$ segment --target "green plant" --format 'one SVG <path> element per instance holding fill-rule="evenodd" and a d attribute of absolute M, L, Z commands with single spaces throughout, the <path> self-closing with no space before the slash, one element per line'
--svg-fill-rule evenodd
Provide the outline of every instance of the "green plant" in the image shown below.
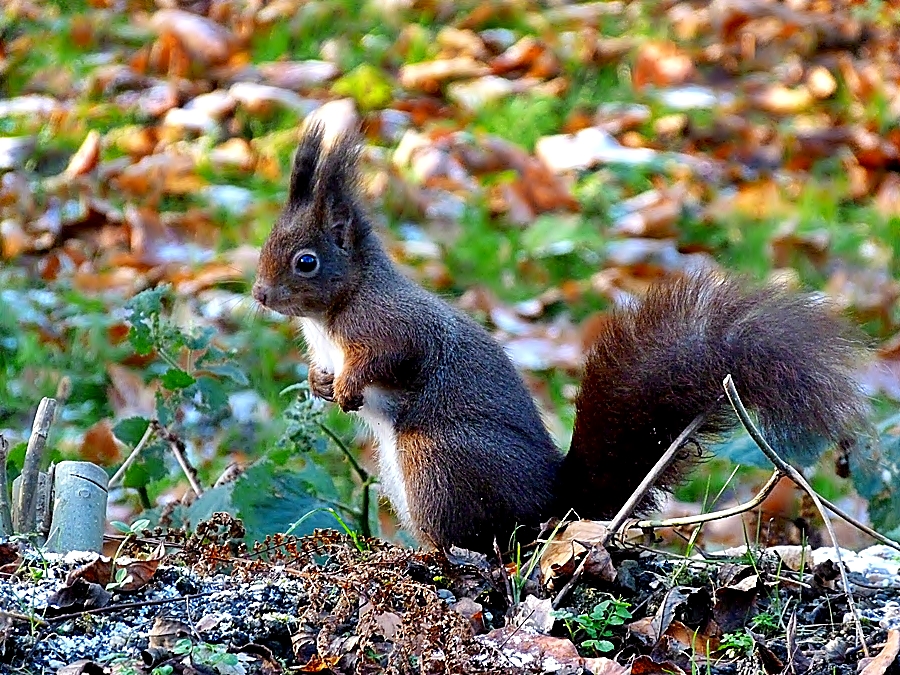
<path fill-rule="evenodd" d="M 150 519 L 140 519 L 135 521 L 132 525 L 119 521 L 111 521 L 111 525 L 125 535 L 122 541 L 118 547 L 113 557 L 112 562 L 114 573 L 114 579 L 106 585 L 106 590 L 113 590 L 122 586 L 131 580 L 126 568 L 122 567 L 117 567 L 117 562 L 125 545 L 132 539 L 149 527 L 150 523 Z"/>
<path fill-rule="evenodd" d="M 720 645 L 720 649 L 724 654 L 726 658 L 733 659 L 741 657 L 748 656 L 753 652 L 755 644 L 753 637 L 746 631 L 727 633 L 721 638 Z"/>
<path fill-rule="evenodd" d="M 155 371 L 163 391 L 157 394 L 157 416 L 160 423 L 167 427 L 174 419 L 174 412 L 180 404 L 189 403 L 205 414 L 221 413 L 227 406 L 226 382 L 245 387 L 249 381 L 233 361 L 232 354 L 218 347 L 214 342 L 215 328 L 208 326 L 190 332 L 163 317 L 163 303 L 171 297 L 170 287 L 164 285 L 144 291 L 133 297 L 126 305 L 130 327 L 128 338 L 138 356 L 156 354 L 162 368 Z"/>
<path fill-rule="evenodd" d="M 596 605 L 590 613 L 577 615 L 569 611 L 556 612 L 554 616 L 564 622 L 573 642 L 583 635 L 588 637 L 581 643 L 582 647 L 595 653 L 611 652 L 614 648 L 614 644 L 608 639 L 614 635 L 612 628 L 623 625 L 625 621 L 631 618 L 630 603 L 610 596 L 609 600 L 604 600 Z"/>
<path fill-rule="evenodd" d="M 178 641 L 172 651 L 176 654 L 185 656 L 191 665 L 197 665 L 206 666 L 215 670 L 222 675 L 242 675 L 246 674 L 246 669 L 240 662 L 239 656 L 228 652 L 226 645 L 212 644 L 202 642 L 195 645 L 188 639 L 183 639 Z"/>
<path fill-rule="evenodd" d="M 512 600 L 513 606 L 521 601 L 524 587 L 547 548 L 560 530 L 568 521 L 572 514 L 570 510 L 563 519 L 559 521 L 546 539 L 537 550 L 533 552 L 527 564 L 523 566 L 522 557 L 522 548 L 516 537 L 518 529 L 514 530 L 511 538 L 510 547 L 515 553 L 515 572 L 510 578 Z"/>

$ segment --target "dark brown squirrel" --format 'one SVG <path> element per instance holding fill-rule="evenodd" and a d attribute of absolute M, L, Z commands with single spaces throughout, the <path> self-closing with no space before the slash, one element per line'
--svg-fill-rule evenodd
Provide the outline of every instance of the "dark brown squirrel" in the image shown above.
<path fill-rule="evenodd" d="M 796 459 L 812 446 L 847 441 L 866 425 L 869 404 L 851 374 L 866 350 L 853 326 L 836 315 L 824 300 L 709 272 L 692 273 L 650 290 L 638 306 L 615 309 L 587 356 L 570 451 L 565 455 L 555 446 L 524 383 L 498 343 L 478 323 L 403 276 L 385 252 L 362 205 L 358 185 L 359 137 L 343 133 L 326 149 L 320 125 L 305 132 L 297 151 L 286 205 L 262 249 L 253 296 L 261 304 L 283 314 L 300 317 L 311 360 L 309 377 L 312 393 L 360 415 L 377 438 L 381 485 L 403 524 L 425 545 L 490 550 L 495 539 L 503 547 L 516 526 L 534 527 L 551 516 L 564 516 L 571 509 L 582 518 L 605 518 L 617 511 L 665 450 L 699 413 L 708 417 L 692 438 L 702 444 L 737 425 L 723 392 L 722 379 L 730 372 L 746 405 L 757 414 L 762 429 L 788 459 Z M 697 452 L 685 451 L 656 485 L 661 491 L 677 484 L 697 460 Z M 653 506 L 658 490 L 641 507 Z"/>

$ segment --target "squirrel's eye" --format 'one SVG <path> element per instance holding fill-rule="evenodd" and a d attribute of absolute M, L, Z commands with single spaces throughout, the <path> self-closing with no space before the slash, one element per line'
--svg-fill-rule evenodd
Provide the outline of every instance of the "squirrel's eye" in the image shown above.
<path fill-rule="evenodd" d="M 294 272 L 298 275 L 303 276 L 312 276 L 319 270 L 319 261 L 316 255 L 308 251 L 300 251 L 294 256 L 293 263 Z"/>

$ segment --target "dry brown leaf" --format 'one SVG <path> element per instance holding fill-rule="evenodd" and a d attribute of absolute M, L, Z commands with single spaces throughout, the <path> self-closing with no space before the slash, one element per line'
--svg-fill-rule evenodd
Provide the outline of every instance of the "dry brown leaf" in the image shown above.
<path fill-rule="evenodd" d="M 552 539 L 542 554 L 539 562 L 542 582 L 546 584 L 555 577 L 573 574 L 579 559 L 590 549 L 596 549 L 599 557 L 593 561 L 592 568 L 595 574 L 608 581 L 615 580 L 615 570 L 608 558 L 608 553 L 604 559 L 605 550 L 600 544 L 609 531 L 605 525 L 595 521 L 581 520 L 569 524 Z"/>
<path fill-rule="evenodd" d="M 669 661 L 656 662 L 650 656 L 642 655 L 636 658 L 632 664 L 630 674 L 633 675 L 686 675 L 685 671 L 673 662 Z"/>
<path fill-rule="evenodd" d="M 165 546 L 161 542 L 148 559 L 131 560 L 123 565 L 120 561 L 117 565 L 117 569 L 125 569 L 125 576 L 123 581 L 117 585 L 116 589 L 123 592 L 133 592 L 142 588 L 151 580 L 162 561 L 165 555 Z"/>
<path fill-rule="evenodd" d="M 117 462 L 120 457 L 120 449 L 112 431 L 112 426 L 108 419 L 99 421 L 85 432 L 79 452 L 79 458 L 104 466 L 109 466 Z"/>
<path fill-rule="evenodd" d="M 889 667 L 897 661 L 898 654 L 900 654 L 900 630 L 891 628 L 888 632 L 888 638 L 881 652 L 866 663 L 859 675 L 884 675 Z M 864 660 L 860 660 L 860 666 L 862 666 Z"/>
<path fill-rule="evenodd" d="M 555 55 L 543 43 L 533 36 L 526 36 L 510 47 L 503 53 L 490 62 L 491 69 L 495 75 L 506 75 L 514 71 L 519 71 L 532 77 L 543 79 L 555 77 L 560 72 L 561 67 Z"/>
<path fill-rule="evenodd" d="M 190 638 L 193 634 L 192 626 L 182 621 L 176 619 L 163 616 L 159 616 L 155 620 L 148 634 L 149 647 L 156 648 L 172 649 L 180 641 L 186 638 Z"/>
<path fill-rule="evenodd" d="M 480 77 L 490 74 L 491 70 L 487 65 L 469 56 L 462 56 L 448 59 L 429 61 L 405 65 L 401 67 L 399 75 L 400 82 L 403 87 L 408 89 L 424 91 L 428 93 L 437 93 L 442 85 L 448 81 Z"/>
<path fill-rule="evenodd" d="M 98 165 L 100 156 L 100 134 L 95 130 L 91 130 L 87 135 L 78 150 L 72 157 L 65 171 L 66 176 L 72 178 L 85 174 L 91 171 Z"/>
<path fill-rule="evenodd" d="M 160 9 L 151 17 L 151 24 L 160 34 L 173 33 L 193 58 L 203 65 L 214 65 L 226 62 L 235 51 L 235 38 L 226 28 L 207 18 L 190 12 L 177 9 Z"/>
<path fill-rule="evenodd" d="M 72 585 L 76 579 L 80 578 L 87 582 L 105 586 L 112 580 L 113 563 L 111 558 L 102 555 L 90 563 L 81 566 L 71 571 L 68 575 L 66 581 L 66 585 Z"/>
<path fill-rule="evenodd" d="M 206 181 L 197 174 L 195 160 L 185 155 L 167 153 L 150 155 L 126 168 L 115 180 L 117 188 L 140 196 L 150 194 L 196 194 L 206 185 Z"/>
<path fill-rule="evenodd" d="M 632 84 L 637 89 L 642 89 L 648 86 L 662 87 L 683 84 L 691 80 L 694 75 L 694 64 L 689 54 L 672 42 L 647 42 L 639 48 L 632 74 Z"/>

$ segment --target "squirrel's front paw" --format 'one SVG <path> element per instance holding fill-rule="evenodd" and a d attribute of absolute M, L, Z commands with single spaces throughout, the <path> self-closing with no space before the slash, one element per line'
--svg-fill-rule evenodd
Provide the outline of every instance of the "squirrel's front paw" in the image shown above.
<path fill-rule="evenodd" d="M 349 412 L 356 411 L 362 408 L 364 404 L 364 396 L 360 394 L 349 396 L 337 396 L 335 400 L 344 412 Z"/>
<path fill-rule="evenodd" d="M 334 401 L 334 374 L 311 366 L 309 369 L 309 378 L 310 389 L 313 395 L 319 398 L 329 401 Z"/>

